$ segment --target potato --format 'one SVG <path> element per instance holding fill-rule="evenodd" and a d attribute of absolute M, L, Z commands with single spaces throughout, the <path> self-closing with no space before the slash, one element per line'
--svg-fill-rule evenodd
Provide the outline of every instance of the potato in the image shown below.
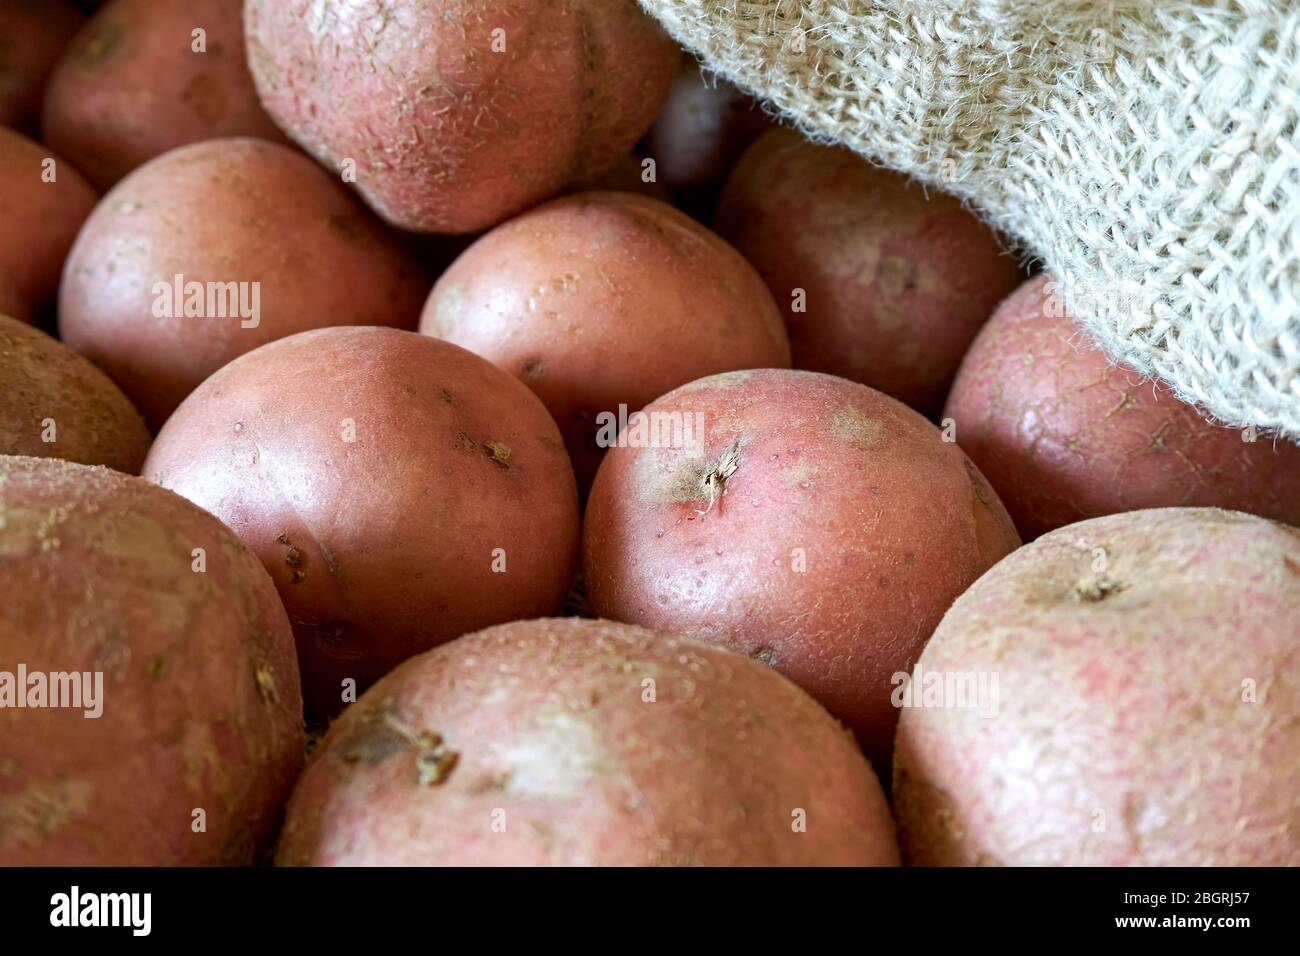
<path fill-rule="evenodd" d="M 261 856 L 303 760 L 302 704 L 289 624 L 272 585 L 255 559 L 220 522 L 172 493 L 112 471 L 48 459 L 0 456 L 0 741 L 0 866 L 125 866 L 248 864 Z"/>
<path fill-rule="evenodd" d="M 0 258 L 0 313 L 30 323 L 41 317 L 55 303 L 62 266 L 81 226 L 95 205 L 96 194 L 74 168 L 37 143 L 13 131 L 0 126 Z"/>
<path fill-rule="evenodd" d="M 527 388 L 486 361 L 456 346 L 410 332 L 376 328 L 335 328 L 301 334 L 263 347 L 219 370 L 182 405 L 158 436 L 145 464 L 144 476 L 189 498 L 227 523 L 255 552 L 274 578 L 295 629 L 309 713 L 337 713 L 350 687 L 364 687 L 407 657 L 475 629 L 515 618 L 552 614 L 567 593 L 577 552 L 579 516 L 573 474 L 554 422 Z"/>
<path fill-rule="evenodd" d="M 775 129 L 761 136 L 735 167 L 718 204 L 715 227 L 757 267 L 781 307 L 790 333 L 795 367 L 839 375 L 883 391 L 930 417 L 938 412 L 967 347 L 1000 300 L 1014 290 L 1021 276 L 1015 259 L 1002 251 L 998 236 L 952 197 L 923 187 L 900 174 L 874 167 L 848 150 L 817 145 L 791 130 Z"/>
<path fill-rule="evenodd" d="M 101 193 L 148 160 L 179 146 L 215 138 L 248 136 L 282 142 L 286 139 L 262 108 L 246 64 L 242 22 L 242 0 L 113 0 L 100 9 L 64 53 L 50 79 L 43 116 L 44 140 L 76 164 Z"/>
<path fill-rule="evenodd" d="M 293 865 L 895 865 L 897 857 L 892 821 L 876 778 L 845 732 L 811 699 L 770 670 L 738 655 L 611 622 L 566 619 L 518 622 L 490 628 L 414 658 L 383 679 L 335 724 L 294 791 L 276 862 Z"/>
<path fill-rule="evenodd" d="M 631 148 L 653 120 L 668 91 L 679 54 L 677 46 L 629 0 L 390 0 L 383 4 L 334 4 L 325 18 L 317 6 L 278 0 L 247 0 L 248 60 L 263 103 L 284 131 L 330 169 L 355 169 L 357 190 L 390 223 L 412 231 L 460 233 L 485 229 L 610 166 Z"/>
<path fill-rule="evenodd" d="M 890 706 L 891 675 L 909 667 L 954 597 L 1020 541 L 997 497 L 965 455 L 918 414 L 868 387 L 814 372 L 759 370 L 714 375 L 673 391 L 646 407 L 649 441 L 630 439 L 608 453 L 591 491 L 584 528 L 583 566 L 590 605 L 598 615 L 724 645 L 768 663 L 800 685 L 853 730 L 876 767 L 886 767 L 897 712 Z"/>
<path fill-rule="evenodd" d="M 1204 413 L 1180 401 L 1165 388 L 1129 368 L 1113 365 L 1063 309 L 1059 286 L 1046 275 L 1027 282 L 998 309 L 965 358 L 946 407 L 958 443 L 984 471 L 1026 539 L 1085 518 L 1151 507 L 1210 506 L 1241 510 L 1300 526 L 1300 448 L 1289 441 L 1207 423 Z"/>
<path fill-rule="evenodd" d="M 704 218 L 709 218 L 728 174 L 750 144 L 774 124 L 754 100 L 727 82 L 713 75 L 702 74 L 693 56 L 686 55 L 673 82 L 668 100 L 646 136 L 645 151 L 654 160 L 658 182 L 663 183 L 682 207 Z"/>
<path fill-rule="evenodd" d="M 378 325 L 414 328 L 429 283 L 418 264 L 344 188 L 299 152 L 263 141 L 247 138 L 210 141 L 180 148 L 147 164 L 112 190 L 92 214 L 69 257 L 60 296 L 59 329 L 64 341 L 103 367 L 156 430 L 181 401 L 207 377 L 234 358 L 268 342 L 302 331 L 337 325 Z"/>
<path fill-rule="evenodd" d="M 56 458 L 91 465 L 102 465 L 133 474 L 139 471 L 150 443 L 150 435 L 138 411 L 98 368 L 45 333 L 8 317 L 0 316 L 0 454 Z"/>
<path fill-rule="evenodd" d="M 34 134 L 38 122 L 47 78 L 64 48 L 84 22 L 84 17 L 68 0 L 4 0 L 0 5 L 0 125 Z"/>
<path fill-rule="evenodd" d="M 613 431 L 602 414 L 618 418 L 621 404 L 631 413 L 671 389 L 708 374 L 752 367 L 789 366 L 789 346 L 780 316 L 761 280 L 739 254 L 707 229 L 663 203 L 622 192 L 584 193 L 550 202 L 501 225 L 465 252 L 439 279 L 425 307 L 419 329 L 479 353 L 523 381 L 539 395 L 561 428 L 583 491 L 589 486 Z"/>
<path fill-rule="evenodd" d="M 1300 770 L 1300 691 L 1294 663 L 1300 658 L 1300 531 L 1256 517 L 1204 507 L 1147 510 L 1093 519 L 1051 532 L 997 564 L 954 604 L 920 657 L 921 681 L 936 689 L 933 697 L 903 710 L 894 760 L 894 798 L 907 858 L 914 864 L 1300 866 L 1300 833 L 1295 826 Z M 992 693 L 979 710 L 937 689 L 951 677 L 977 684 L 981 674 Z"/>

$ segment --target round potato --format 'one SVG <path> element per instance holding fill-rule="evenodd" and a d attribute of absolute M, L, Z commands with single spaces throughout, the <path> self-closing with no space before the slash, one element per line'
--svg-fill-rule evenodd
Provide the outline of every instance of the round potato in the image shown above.
<path fill-rule="evenodd" d="M 42 146 L 16 132 L 0 127 L 0 256 L 0 313 L 29 323 L 43 317 L 56 301 L 62 267 L 79 229 L 96 204 L 96 194 L 76 170 Z"/>
<path fill-rule="evenodd" d="M 73 161 L 101 193 L 148 160 L 179 146 L 214 138 L 248 136 L 282 142 L 286 139 L 260 105 L 246 61 L 242 22 L 242 0 L 113 0 L 100 9 L 69 46 L 52 74 L 45 100 L 43 124 L 45 142 Z"/>
<path fill-rule="evenodd" d="M 420 330 L 474 351 L 522 380 L 541 398 L 562 429 L 583 492 L 589 486 L 606 447 L 614 440 L 615 424 L 668 390 L 709 374 L 745 368 L 789 366 L 789 345 L 779 314 L 760 278 L 738 253 L 705 228 L 666 204 L 624 192 L 597 192 L 566 197 L 538 207 L 498 227 L 463 253 L 439 279 L 424 309 Z"/>
<path fill-rule="evenodd" d="M 1059 285 L 1046 275 L 1027 282 L 999 308 L 965 357 L 943 415 L 951 419 L 957 441 L 986 474 L 1026 539 L 1086 518 L 1153 507 L 1214 506 L 1250 512 L 1300 526 L 1300 447 L 1286 440 L 1210 424 L 1204 414 L 1134 370 L 1113 364 L 1073 321 L 1062 305 Z"/>
<path fill-rule="evenodd" d="M 152 438 L 139 413 L 106 375 L 81 356 L 39 330 L 4 316 L 0 316 L 0 454 L 56 458 L 89 465 L 102 465 L 132 474 L 138 473 Z"/>
<path fill-rule="evenodd" d="M 219 521 L 172 493 L 116 472 L 48 459 L 0 456 L 0 746 L 0 866 L 127 866 L 251 864 L 261 856 L 303 761 L 302 704 L 290 627 L 267 575 L 247 549 Z"/>
<path fill-rule="evenodd" d="M 287 133 L 330 169 L 354 169 L 357 188 L 369 204 L 390 223 L 412 231 L 461 233 L 485 229 L 604 169 L 628 152 L 653 120 L 668 91 L 680 52 L 633 0 L 465 0 L 452 4 L 422 0 L 388 0 L 383 4 L 335 4 L 323 18 L 319 7 L 278 0 L 247 0 L 248 60 L 264 106 Z"/>
<path fill-rule="evenodd" d="M 1172 508 L 1133 512 L 1090 520 L 1051 532 L 1000 562 L 957 600 L 922 653 L 898 730 L 893 791 L 906 857 L 914 865 L 1300 866 L 1300 834 L 1295 827 L 1300 779 L 1300 691 L 1294 663 L 1300 658 L 1300 531 L 1255 517 L 1216 509 Z M 987 691 L 977 707 L 961 701 L 960 681 Z"/>
<path fill-rule="evenodd" d="M 1012 523 L 991 489 L 959 448 L 908 407 L 865 386 L 818 373 L 760 369 L 712 376 L 675 390 L 646 407 L 647 434 L 677 436 L 673 441 L 623 442 L 608 453 L 591 491 L 585 519 L 583 565 L 590 606 L 598 615 L 719 643 L 768 663 L 805 689 L 852 729 L 876 766 L 886 768 L 897 714 L 890 701 L 892 675 L 908 669 L 953 599 L 985 570 L 1019 544 Z"/>
<path fill-rule="evenodd" d="M 875 167 L 849 150 L 816 145 L 792 130 L 777 128 L 763 135 L 739 161 L 726 185 L 716 212 L 716 229 L 756 266 L 782 310 L 790 333 L 795 367 L 834 374 L 877 388 L 931 417 L 940 409 L 965 350 L 1001 299 L 1014 290 L 1022 275 L 1014 258 L 1004 253 L 997 236 L 955 198 L 921 186 L 898 173 Z"/>
<path fill-rule="evenodd" d="M 277 853 L 280 865 L 892 865 L 898 862 L 893 827 L 879 784 L 848 735 L 813 700 L 766 667 L 728 652 L 613 623 L 567 619 L 511 623 L 479 632 L 408 661 L 372 689 L 334 725 L 294 793 Z"/>
<path fill-rule="evenodd" d="M 145 165 L 113 189 L 93 212 L 69 257 L 60 296 L 59 325 L 61 339 L 99 364 L 139 408 L 155 431 L 192 389 L 227 362 L 263 344 L 305 330 L 342 325 L 415 326 L 429 283 L 419 265 L 343 187 L 296 150 L 246 137 L 183 146 Z"/>
<path fill-rule="evenodd" d="M 671 193 L 681 207 L 708 220 L 728 174 L 750 144 L 774 124 L 754 100 L 727 82 L 715 76 L 702 74 L 693 56 L 686 55 L 674 80 L 668 99 L 645 139 L 645 153 L 654 160 L 657 178 Z"/>
<path fill-rule="evenodd" d="M 0 5 L 0 125 L 35 134 L 47 79 L 64 48 L 84 22 L 84 16 L 67 0 L 4 0 Z"/>
<path fill-rule="evenodd" d="M 578 545 L 579 516 L 573 475 L 555 424 L 529 389 L 481 358 L 450 344 L 411 332 L 377 328 L 337 328 L 304 333 L 260 348 L 218 371 L 187 400 L 160 432 L 144 467 L 146 477 L 180 493 L 225 521 L 256 552 L 275 580 L 296 632 L 309 713 L 329 715 L 401 660 L 474 629 L 512 619 L 554 613 L 568 591 Z"/>

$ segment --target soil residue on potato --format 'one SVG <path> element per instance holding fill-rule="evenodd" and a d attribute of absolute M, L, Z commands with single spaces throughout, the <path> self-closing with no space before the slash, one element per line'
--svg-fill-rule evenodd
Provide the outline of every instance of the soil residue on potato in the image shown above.
<path fill-rule="evenodd" d="M 707 513 L 726 492 L 729 481 L 741 465 L 742 440 L 738 435 L 716 459 L 697 454 L 688 455 L 672 462 L 666 471 L 655 468 L 656 460 L 652 455 L 643 455 L 638 462 L 640 473 L 634 483 L 640 500 L 658 504 L 681 503 L 706 503 L 700 513 Z"/>
<path fill-rule="evenodd" d="M 441 734 L 428 730 L 414 732 L 401 721 L 390 700 L 378 708 L 359 715 L 351 733 L 338 744 L 338 756 L 345 762 L 374 766 L 400 753 L 414 748 L 417 783 L 423 787 L 441 785 L 447 781 L 459 762 L 460 754 L 448 748 Z"/>
<path fill-rule="evenodd" d="M 879 443 L 883 435 L 884 429 L 881 423 L 864 415 L 855 409 L 846 406 L 838 409 L 832 415 L 830 426 L 831 435 L 837 440 L 863 450 L 870 449 Z"/>

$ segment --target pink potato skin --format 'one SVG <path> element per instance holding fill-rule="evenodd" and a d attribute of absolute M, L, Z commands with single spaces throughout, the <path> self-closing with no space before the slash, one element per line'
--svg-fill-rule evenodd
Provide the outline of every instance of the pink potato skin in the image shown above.
<path fill-rule="evenodd" d="M 675 387 L 713 373 L 748 368 L 789 366 L 789 344 L 778 312 L 760 278 L 736 251 L 701 225 L 664 203 L 622 192 L 596 192 L 555 200 L 498 226 L 457 259 L 436 284 L 422 316 L 420 329 L 484 356 L 528 385 L 543 401 L 561 428 L 583 492 L 590 486 L 605 450 L 597 444 L 600 412 L 618 413 L 620 403 L 633 412 Z"/>
<path fill-rule="evenodd" d="M 183 399 L 218 368 L 258 346 L 301 331 L 337 325 L 383 325 L 413 329 L 429 284 L 420 266 L 346 190 L 299 152 L 257 139 L 213 140 L 180 148 L 146 164 L 113 189 L 91 215 L 68 258 L 60 298 L 60 338 L 101 366 L 134 402 L 155 431 Z M 261 315 L 255 327 L 237 317 L 154 316 L 156 282 L 172 285 L 178 273 L 187 282 L 233 282 L 258 283 Z"/>
<path fill-rule="evenodd" d="M 795 367 L 838 375 L 879 389 L 930 417 L 939 411 L 965 350 L 998 303 L 1015 288 L 1022 275 L 1014 258 L 1003 252 L 997 235 L 955 198 L 923 187 L 898 173 L 875 167 L 851 151 L 812 144 L 795 131 L 777 128 L 763 135 L 742 157 L 725 186 L 715 217 L 716 229 L 754 264 L 771 289 L 789 328 Z M 795 290 L 804 290 L 803 311 L 796 311 Z"/>
<path fill-rule="evenodd" d="M 241 0 L 111 0 L 96 13 L 67 48 L 51 76 L 45 100 L 43 120 L 44 140 L 75 163 L 101 193 L 150 159 L 181 146 L 205 140 L 230 137 L 255 137 L 283 143 L 288 141 L 260 105 L 245 58 Z M 205 30 L 205 52 L 195 52 L 193 30 Z"/>
<path fill-rule="evenodd" d="M 461 233 L 485 229 L 605 169 L 633 147 L 666 98 L 680 51 L 631 0 L 390 0 L 383 4 L 333 5 L 328 23 L 314 22 L 312 4 L 279 0 L 247 0 L 248 59 L 263 103 L 287 134 L 332 170 L 353 159 L 360 194 L 389 223 L 411 231 Z"/>
<path fill-rule="evenodd" d="M 1096 518 L 1053 531 L 1000 562 L 956 601 L 920 657 L 921 668 L 932 673 L 992 673 L 998 676 L 997 706 L 987 717 L 970 708 L 906 708 L 902 712 L 895 753 L 893 796 L 907 859 L 913 865 L 1300 866 L 1300 834 L 1297 830 L 1297 755 L 1300 751 L 1300 685 L 1294 680 L 1300 652 L 1300 531 L 1250 515 L 1213 509 L 1169 507 Z"/>
<path fill-rule="evenodd" d="M 0 6 L 0 125 L 26 133 L 35 134 L 48 77 L 64 48 L 86 19 L 68 0 L 5 0 Z"/>
<path fill-rule="evenodd" d="M 849 737 L 814 701 L 769 669 L 729 652 L 606 621 L 562 619 L 510 623 L 468 636 L 408 661 L 373 688 L 335 724 L 294 791 L 278 851 L 279 865 L 727 865 L 897 865 L 892 820 L 877 780 Z M 792 826 L 798 809 L 804 810 L 806 833 Z"/>
<path fill-rule="evenodd" d="M 714 642 L 765 661 L 810 693 L 855 732 L 874 765 L 886 768 L 897 714 L 890 702 L 892 674 L 908 669 L 953 599 L 992 564 L 1020 543 L 998 499 L 966 456 L 918 414 L 873 389 L 820 373 L 760 370 L 716 375 L 678 389 L 648 406 L 646 412 L 703 414 L 704 453 L 681 447 L 622 447 L 610 449 L 591 491 L 584 528 L 583 566 L 591 607 L 602 616 Z M 737 441 L 738 463 L 711 507 L 704 487 Z"/>
<path fill-rule="evenodd" d="M 102 672 L 101 716 L 87 719 L 84 708 L 0 708 L 0 866 L 75 866 L 248 865 L 262 857 L 303 761 L 302 701 L 290 627 L 270 580 L 249 551 L 217 520 L 174 494 L 118 472 L 55 460 L 0 456 L 0 668 L 13 675 L 21 662 L 32 672 Z M 196 808 L 204 810 L 204 831 L 194 831 Z M 196 573 L 194 550 L 202 548 L 204 569 Z"/>
<path fill-rule="evenodd" d="M 263 347 L 223 368 L 193 393 L 161 431 L 145 463 L 144 475 L 217 515 L 243 539 L 268 569 L 279 590 L 297 637 L 308 713 L 332 715 L 343 705 L 343 681 L 350 678 L 362 689 L 405 658 L 482 626 L 555 611 L 568 591 L 577 551 L 579 516 L 573 475 L 556 427 L 539 401 L 518 381 L 461 348 L 410 332 L 376 328 L 337 328 L 305 333 Z"/>
<path fill-rule="evenodd" d="M 0 313 L 31 324 L 56 301 L 61 271 L 78 231 L 95 206 L 97 196 L 74 167 L 41 145 L 16 132 L 0 127 L 0 256 Z M 48 183 L 47 169 L 53 173 L 54 181 Z"/>
<path fill-rule="evenodd" d="M 957 441 L 989 478 L 1026 540 L 1084 518 L 1154 507 L 1212 506 L 1244 511 L 1300 526 L 1300 447 L 1288 441 L 1210 424 L 1199 411 L 1132 369 L 1112 364 L 1061 307 L 1058 288 L 1045 274 L 1027 282 L 997 310 L 966 356 L 943 414 L 953 421 Z"/>
<path fill-rule="evenodd" d="M 0 454 L 56 458 L 91 465 L 101 465 L 134 475 L 139 472 L 152 438 L 140 414 L 106 376 L 86 359 L 38 329 L 0 315 Z"/>

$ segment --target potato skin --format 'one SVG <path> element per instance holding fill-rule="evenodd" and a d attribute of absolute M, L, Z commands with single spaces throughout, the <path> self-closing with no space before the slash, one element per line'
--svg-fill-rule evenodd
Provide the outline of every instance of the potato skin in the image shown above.
<path fill-rule="evenodd" d="M 84 179 L 72 166 L 41 145 L 16 132 L 0 127 L 0 220 L 5 226 L 0 232 L 0 313 L 31 324 L 55 303 L 62 267 L 79 229 L 95 205 L 97 196 Z M 48 168 L 56 178 L 50 183 L 42 178 Z M 43 165 L 52 159 L 52 167 Z"/>
<path fill-rule="evenodd" d="M 915 412 L 868 387 L 814 372 L 758 370 L 714 375 L 673 391 L 647 407 L 647 412 L 704 416 L 704 448 L 622 447 L 610 449 L 591 490 L 584 527 L 583 565 L 589 600 L 597 615 L 721 644 L 769 663 L 811 694 L 854 731 L 874 765 L 886 768 L 896 714 L 890 703 L 890 676 L 909 667 L 954 597 L 1020 541 L 998 499 L 965 455 Z M 708 502 L 709 475 L 718 475 L 732 448 L 738 456 L 722 495 Z"/>
<path fill-rule="evenodd" d="M 956 438 L 998 492 L 1026 540 L 1085 518 L 1152 507 L 1213 506 L 1248 512 L 1300 526 L 1300 447 L 1286 440 L 1248 433 L 1207 423 L 1204 414 L 1130 368 L 1113 365 L 1067 314 L 1049 275 L 1028 281 L 998 309 L 965 358 L 943 414 L 953 420 Z"/>
<path fill-rule="evenodd" d="M 561 426 L 583 492 L 589 487 L 605 450 L 596 441 L 600 412 L 618 413 L 620 402 L 633 412 L 675 387 L 713 373 L 756 367 L 789 367 L 789 346 L 779 313 L 763 283 L 745 259 L 713 233 L 666 204 L 624 192 L 596 192 L 570 196 L 542 205 L 497 227 L 458 258 L 437 282 L 422 314 L 420 331 L 453 342 L 487 358 L 531 387 Z"/>
<path fill-rule="evenodd" d="M 0 454 L 56 458 L 89 465 L 102 465 L 131 474 L 138 473 L 152 438 L 137 410 L 102 372 L 81 356 L 39 330 L 4 316 L 0 316 Z M 47 420 L 54 424 L 53 443 L 43 440 Z"/>
<path fill-rule="evenodd" d="M 51 77 L 45 100 L 43 120 L 44 140 L 76 164 L 101 193 L 134 169 L 174 148 L 199 141 L 227 137 L 256 137 L 283 143 L 287 140 L 261 106 L 246 64 L 242 23 L 242 0 L 114 0 L 100 9 L 65 51 Z M 192 30 L 206 30 L 206 52 L 194 52 Z"/>
<path fill-rule="evenodd" d="M 54 460 L 0 456 L 0 670 L 16 673 L 20 662 L 31 672 L 103 672 L 102 715 L 88 720 L 81 709 L 0 708 L 0 865 L 123 866 L 248 864 L 260 857 L 303 760 L 302 705 L 290 628 L 274 589 L 256 560 L 219 521 L 171 493 L 116 472 Z M 204 809 L 206 832 L 193 832 L 194 809 Z M 205 570 L 194 571 L 194 549 L 202 548 Z"/>
<path fill-rule="evenodd" d="M 0 6 L 0 125 L 27 133 L 34 133 L 38 124 L 47 79 L 62 51 L 86 19 L 68 0 L 5 0 Z"/>
<path fill-rule="evenodd" d="M 814 701 L 769 669 L 729 652 L 606 621 L 563 619 L 511 623 L 476 633 L 410 660 L 380 682 L 336 723 L 304 774 L 289 806 L 276 862 L 286 865 L 896 865 L 893 824 L 876 778 L 848 735 Z M 805 811 L 806 833 L 794 829 L 797 810 Z"/>
<path fill-rule="evenodd" d="M 392 0 L 382 4 L 333 5 L 327 22 L 317 22 L 313 5 L 272 0 L 247 0 L 245 17 L 249 63 L 263 104 L 289 136 L 333 171 L 348 159 L 356 163 L 358 191 L 388 222 L 411 231 L 460 233 L 486 229 L 616 162 L 649 127 L 666 96 L 680 52 L 632 0 Z"/>
<path fill-rule="evenodd" d="M 1300 687 L 1295 680 L 1295 662 L 1300 654 L 1300 530 L 1237 512 L 1195 507 L 1139 511 L 1094 519 L 1051 532 L 1000 562 L 956 601 L 920 657 L 921 667 L 935 673 L 991 672 L 999 675 L 997 716 L 985 718 L 972 708 L 904 708 L 895 750 L 894 801 L 909 863 L 945 865 L 1231 866 L 1300 864 L 1296 756 L 1300 751 Z"/>
<path fill-rule="evenodd" d="M 464 349 L 411 332 L 376 328 L 337 328 L 305 333 L 265 346 L 218 371 L 189 398 L 161 431 L 146 461 L 144 476 L 181 494 L 225 521 L 257 554 L 275 581 L 296 631 L 308 713 L 328 715 L 339 711 L 345 678 L 363 688 L 405 658 L 469 631 L 506 620 L 553 613 L 568 591 L 577 550 L 579 517 L 573 475 L 556 427 L 541 404 L 522 384 Z"/>
<path fill-rule="evenodd" d="M 419 265 L 344 188 L 297 151 L 257 139 L 212 140 L 180 148 L 146 164 L 113 189 L 91 215 L 68 259 L 60 297 L 60 338 L 101 366 L 137 405 L 155 430 L 182 400 L 207 377 L 236 357 L 273 340 L 310 329 L 341 325 L 415 326 L 429 283 Z M 259 283 L 261 316 L 257 327 L 247 327 L 239 318 L 155 317 L 155 283 L 172 283 L 179 273 L 186 281 Z"/>
<path fill-rule="evenodd" d="M 922 186 L 895 172 L 877 168 L 849 150 L 813 144 L 794 131 L 778 128 L 763 135 L 743 156 L 726 184 L 715 215 L 716 229 L 749 259 L 768 283 L 790 331 L 795 367 L 838 375 L 879 389 L 930 417 L 938 412 L 968 345 L 999 302 L 1014 290 L 1022 275 L 1014 258 L 1003 253 L 997 236 L 955 198 Z M 795 291 L 803 289 L 805 311 L 795 311 Z"/>
<path fill-rule="evenodd" d="M 657 178 L 671 193 L 679 206 L 709 221 L 724 183 L 735 164 L 753 141 L 773 126 L 773 122 L 752 98 L 721 78 L 702 74 L 693 56 L 685 54 L 673 82 L 668 99 L 645 138 L 645 152 L 656 161 Z"/>

